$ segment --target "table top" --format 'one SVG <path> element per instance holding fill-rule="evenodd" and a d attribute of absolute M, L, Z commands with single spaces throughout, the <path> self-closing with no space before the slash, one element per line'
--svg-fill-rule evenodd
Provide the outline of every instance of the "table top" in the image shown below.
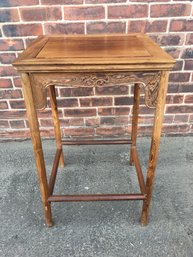
<path fill-rule="evenodd" d="M 80 69 L 81 64 L 81 69 L 88 68 L 98 69 L 106 67 L 118 69 L 139 70 L 159 70 L 167 70 L 172 68 L 175 61 L 173 58 L 164 51 L 146 35 L 139 33 L 130 34 L 86 35 L 64 35 L 42 36 L 38 37 L 15 61 L 13 64 L 19 70 L 26 70 L 30 71 L 37 70 L 64 70 L 72 68 Z"/>

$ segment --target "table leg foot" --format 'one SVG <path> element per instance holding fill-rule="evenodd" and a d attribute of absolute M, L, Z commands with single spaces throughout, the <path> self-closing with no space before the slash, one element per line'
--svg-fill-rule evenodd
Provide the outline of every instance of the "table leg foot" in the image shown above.
<path fill-rule="evenodd" d="M 147 226 L 148 222 L 148 211 L 143 209 L 142 212 L 140 220 L 141 226 Z"/>
<path fill-rule="evenodd" d="M 51 209 L 51 205 L 49 202 L 46 206 L 45 204 L 44 210 L 45 218 L 46 226 L 48 227 L 52 227 L 53 226 L 52 217 Z"/>
<path fill-rule="evenodd" d="M 62 150 L 59 162 L 59 167 L 63 168 L 65 164 L 64 163 L 64 155 Z"/>

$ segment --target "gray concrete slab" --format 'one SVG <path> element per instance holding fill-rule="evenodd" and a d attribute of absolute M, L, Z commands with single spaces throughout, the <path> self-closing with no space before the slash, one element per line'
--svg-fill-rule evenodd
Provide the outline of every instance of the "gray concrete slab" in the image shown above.
<path fill-rule="evenodd" d="M 141 210 L 141 202 L 115 202 L 53 203 L 53 217 L 55 225 L 51 228 L 46 228 L 43 224 L 43 217 L 31 141 L 0 143 L 0 257 L 29 257 L 33 256 L 40 257 L 46 256 L 59 257 L 118 257 L 166 257 L 193 257 L 193 137 L 173 137 L 171 138 L 162 138 L 150 216 L 149 225 L 142 228 L 138 222 Z M 129 166 L 129 151 L 127 146 L 69 146 L 64 148 L 66 164 L 65 168 L 59 169 L 55 193 L 118 193 L 139 192 L 136 175 L 134 168 Z M 149 138 L 139 138 L 138 146 L 141 163 L 145 175 L 150 142 Z M 54 142 L 50 140 L 43 143 L 45 151 L 46 166 L 49 173 L 51 169 L 55 148 Z"/>

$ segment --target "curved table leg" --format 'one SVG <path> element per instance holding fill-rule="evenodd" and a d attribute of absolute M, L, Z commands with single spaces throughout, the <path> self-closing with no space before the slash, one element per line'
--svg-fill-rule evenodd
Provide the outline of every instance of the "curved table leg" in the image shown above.
<path fill-rule="evenodd" d="M 49 86 L 50 103 L 51 103 L 52 114 L 54 125 L 54 129 L 55 133 L 56 143 L 57 149 L 62 149 L 61 135 L 60 124 L 58 113 L 57 104 L 55 89 L 55 87 L 53 86 Z M 59 162 L 60 166 L 60 167 L 64 167 L 64 156 L 62 150 L 61 153 Z"/>
<path fill-rule="evenodd" d="M 140 84 L 136 83 L 134 86 L 134 98 L 133 109 L 132 126 L 132 130 L 131 137 L 132 143 L 130 153 L 130 165 L 133 166 L 134 164 L 134 157 L 133 148 L 135 148 L 136 147 L 137 133 L 138 120 L 139 108 L 140 92 Z"/>
<path fill-rule="evenodd" d="M 164 109 L 167 90 L 168 84 L 168 71 L 163 71 L 162 74 L 159 86 L 159 90 L 158 95 L 156 108 L 155 112 L 153 129 L 151 143 L 150 154 L 149 158 L 147 175 L 146 184 L 146 190 L 147 196 L 146 200 L 144 200 L 143 204 L 143 208 L 141 216 L 141 224 L 143 225 L 147 225 L 148 221 L 148 217 L 149 209 L 150 204 L 152 195 L 152 190 L 155 176 L 156 164 L 157 163 L 159 146 L 161 133 L 162 124 L 164 113 Z"/>
<path fill-rule="evenodd" d="M 37 169 L 41 194 L 41 197 L 43 205 L 46 223 L 48 226 L 52 226 L 52 222 L 51 207 L 50 203 L 48 201 L 48 186 L 47 182 L 45 165 L 40 134 L 38 120 L 36 111 L 34 105 L 33 97 L 29 76 L 26 72 L 21 74 L 23 91 L 26 107 L 28 120 L 29 124 L 34 151 Z"/>

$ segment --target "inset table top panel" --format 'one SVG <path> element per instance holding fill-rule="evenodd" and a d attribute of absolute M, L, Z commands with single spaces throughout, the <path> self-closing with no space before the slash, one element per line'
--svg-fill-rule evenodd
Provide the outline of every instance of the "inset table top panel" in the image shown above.
<path fill-rule="evenodd" d="M 83 37 L 67 37 L 49 38 L 45 45 L 39 53 L 36 58 L 44 58 L 44 59 L 48 57 L 52 59 L 55 58 L 82 58 L 86 59 L 91 58 L 120 58 L 124 57 L 131 58 L 135 57 L 139 58 L 144 57 L 148 57 L 152 56 L 144 46 L 142 41 L 135 36 L 125 37 L 121 38 L 112 36 L 104 37 L 87 37 L 81 36 Z"/>
<path fill-rule="evenodd" d="M 39 66 L 39 70 L 52 70 L 57 69 L 65 70 L 70 65 L 77 65 L 77 70 L 80 65 L 91 65 L 97 69 L 99 68 L 99 65 L 105 66 L 112 65 L 118 65 L 118 69 L 138 70 L 140 69 L 144 70 L 159 69 L 171 69 L 175 61 L 174 59 L 165 52 L 154 42 L 147 36 L 143 34 L 135 33 L 136 34 L 92 35 L 63 35 L 41 36 L 32 43 L 16 60 L 13 65 L 17 66 L 18 70 L 27 70 L 29 65 L 29 70 L 38 69 L 34 67 Z M 83 67 L 87 70 L 87 66 Z"/>

